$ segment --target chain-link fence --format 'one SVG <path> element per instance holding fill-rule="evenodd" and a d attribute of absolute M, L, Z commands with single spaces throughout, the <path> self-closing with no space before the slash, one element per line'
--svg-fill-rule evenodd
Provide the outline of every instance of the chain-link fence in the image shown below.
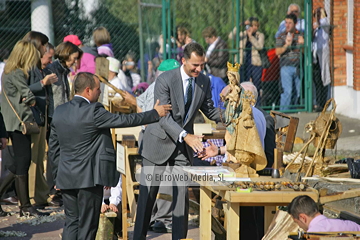
<path fill-rule="evenodd" d="M 210 43 L 204 35 L 204 28 L 211 26 L 216 30 L 218 36 L 225 41 L 226 45 L 222 44 L 220 48 L 216 46 L 213 52 L 227 51 L 230 55 L 228 60 L 233 63 L 237 62 L 241 64 L 240 73 L 241 82 L 252 81 L 259 91 L 258 104 L 267 110 L 274 109 L 279 109 L 283 111 L 298 111 L 305 110 L 306 93 L 305 89 L 304 54 L 304 34 L 306 25 L 304 19 L 307 13 L 301 10 L 305 4 L 303 0 L 248 1 L 241 0 L 211 1 L 206 2 L 185 0 L 179 1 L 175 0 L 169 2 L 174 6 L 173 25 L 179 27 L 185 27 L 191 39 L 197 41 L 209 50 Z M 285 44 L 286 30 L 284 18 L 290 10 L 301 20 L 297 25 L 300 29 L 299 34 L 292 34 L 292 41 L 285 52 L 279 49 Z M 211 54 L 207 60 L 211 74 L 227 80 L 223 73 L 216 68 L 222 67 L 226 69 L 226 64 L 220 63 L 219 58 L 220 54 Z M 176 36 L 179 42 L 183 40 L 180 31 L 171 36 Z M 212 67 L 211 62 L 216 62 L 217 66 Z M 214 61 L 211 57 L 218 58 Z"/>
<path fill-rule="evenodd" d="M 107 28 L 110 33 L 115 57 L 122 60 L 129 51 L 134 52 L 137 59 L 139 58 L 140 48 L 139 50 L 138 15 L 137 0 L 130 1 L 118 0 L 63 0 L 65 1 L 52 0 L 48 6 L 50 6 L 52 14 L 49 24 L 53 23 L 54 39 L 52 44 L 57 45 L 62 42 L 64 37 L 70 34 L 74 34 L 78 36 L 84 45 L 93 45 L 92 38 L 92 33 L 95 28 L 99 26 L 103 26 Z M 2 0 L 0 6 L 0 11 L 2 16 L 0 21 L 1 23 L 0 32 L 2 36 L 0 40 L 1 48 L 10 51 L 17 41 L 21 39 L 27 32 L 31 30 L 31 20 L 40 21 L 46 17 L 41 14 L 31 17 L 32 1 L 20 1 Z M 156 14 L 161 18 L 161 11 Z M 161 22 L 159 21 L 159 27 L 161 27 Z"/>
<path fill-rule="evenodd" d="M 333 62 L 331 57 L 333 24 L 332 23 L 332 0 L 313 0 L 313 35 L 312 48 L 313 70 L 312 78 L 313 78 L 313 102 L 314 111 L 320 111 L 324 108 L 326 101 L 332 97 L 332 93 L 331 88 L 333 80 L 332 75 L 333 77 Z"/>
<path fill-rule="evenodd" d="M 2 61 L 5 59 L 7 59 L 12 49 L 16 42 L 22 38 L 27 32 L 31 30 L 31 23 L 30 19 L 31 15 L 31 5 L 30 1 L 0 1 L 0 10 L 1 14 L 0 25 L 0 35 L 2 36 L 0 39 L 0 60 Z"/>
<path fill-rule="evenodd" d="M 162 59 L 175 58 L 180 61 L 184 45 L 190 41 L 196 41 L 207 49 L 208 72 L 226 81 L 226 61 L 241 63 L 241 81 L 252 80 L 259 90 L 258 103 L 266 110 L 276 109 L 289 112 L 308 110 L 313 106 L 320 109 L 331 95 L 330 88 L 332 63 L 331 58 L 331 27 L 325 27 L 331 25 L 332 0 L 313 0 L 313 9 L 304 9 L 309 0 L 276 0 L 270 1 L 218 0 L 208 1 L 176 0 L 69 0 L 60 1 L 51 0 L 50 5 L 52 14 L 53 44 L 58 45 L 66 35 L 77 34 L 85 45 L 92 45 L 92 31 L 99 26 L 105 26 L 110 33 L 115 57 L 122 62 L 128 52 L 132 53 L 136 67 L 135 71 L 139 71 L 143 81 L 153 82 L 154 72 Z M 2 0 L 0 6 L 2 14 L 0 31 L 2 35 L 0 57 L 6 59 L 6 54 L 31 28 L 33 1 L 18 1 Z M 283 21 L 291 3 L 299 5 L 299 9 L 292 12 L 301 19 L 298 25 L 301 34 L 314 23 L 319 27 L 308 31 L 314 38 L 313 43 L 307 43 L 305 34 L 304 44 L 298 44 L 298 35 L 294 36 L 293 40 L 284 53 L 279 54 L 279 49 L 286 44 L 286 36 L 280 34 L 285 28 L 278 33 L 280 23 Z M 209 49 L 209 29 L 204 30 L 208 27 L 212 27 L 224 42 L 221 48 Z M 309 74 L 305 70 L 313 68 L 313 72 Z M 313 19 L 309 25 L 304 19 Z M 36 18 L 41 19 L 43 14 L 37 14 Z M 211 58 L 209 52 L 216 55 Z"/>

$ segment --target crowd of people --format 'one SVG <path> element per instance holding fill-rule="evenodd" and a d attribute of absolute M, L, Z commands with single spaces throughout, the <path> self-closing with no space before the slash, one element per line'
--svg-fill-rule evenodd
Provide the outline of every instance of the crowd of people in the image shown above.
<path fill-rule="evenodd" d="M 164 166 L 219 165 L 226 161 L 226 141 L 221 138 L 202 143 L 201 136 L 194 135 L 193 127 L 200 110 L 206 119 L 218 122 L 226 122 L 223 99 L 239 100 L 244 91 L 250 91 L 254 99 L 251 110 L 268 163 L 268 167 L 272 167 L 275 144 L 275 120 L 260 108 L 265 98 L 263 81 L 264 75 L 264 60 L 262 52 L 265 40 L 264 34 L 259 31 L 260 19 L 251 17 L 243 23 L 246 29 L 239 32 L 236 26 L 229 34 L 229 39 L 240 39 L 239 56 L 241 67 L 234 72 L 228 70 L 229 54 L 226 41 L 219 37 L 215 28 L 209 26 L 201 32 L 207 45 L 206 50 L 191 37 L 189 30 L 182 26 L 177 28 L 176 53 L 172 59 L 162 60 L 166 50 L 161 42 L 152 45 L 152 54 L 146 57 L 146 73 L 139 72 L 139 62 L 134 52 L 128 52 L 122 61 L 116 58 L 112 47 L 110 34 L 106 28 L 100 26 L 92 32 L 95 47 L 85 46 L 76 34 L 65 36 L 63 42 L 54 47 L 43 33 L 31 31 L 16 43 L 9 56 L 1 56 L 5 63 L 0 66 L 3 71 L 1 79 L 0 149 L 14 154 L 3 154 L 2 169 L 7 169 L 0 176 L 0 199 L 11 204 L 19 204 L 20 216 L 27 215 L 37 217 L 50 214 L 41 210 L 50 205 L 64 206 L 66 219 L 62 239 L 95 239 L 99 221 L 100 212 L 110 211 L 119 212 L 121 185 L 115 162 L 115 152 L 109 129 L 142 125 L 139 152 L 142 157 L 142 174 L 161 174 Z M 145 239 L 149 229 L 161 232 L 172 232 L 173 239 L 183 239 L 187 236 L 189 203 L 188 188 L 182 185 L 169 187 L 154 184 L 140 186 L 134 235 L 134 239 Z M 280 110 L 287 110 L 298 104 L 301 98 L 301 67 L 303 36 L 305 22 L 300 17 L 300 6 L 292 3 L 276 35 L 276 47 L 274 51 L 278 60 L 279 81 L 281 86 Z M 328 18 L 323 8 L 314 11 L 314 62 L 319 73 L 314 80 L 316 95 L 314 103 L 318 109 L 324 106 L 330 90 Z M 137 108 L 137 113 L 127 115 L 110 113 L 98 102 L 101 92 L 108 96 L 117 95 L 101 83 L 95 73 L 97 57 L 104 57 L 109 61 L 108 79 L 111 84 L 124 91 L 123 100 Z M 308 219 L 291 208 L 289 212 L 300 226 L 303 220 L 308 222 L 319 215 L 306 212 Z M 171 194 L 174 202 L 156 199 L 157 192 Z M 104 188 L 112 193 L 104 201 Z M 150 85 L 140 81 L 143 73 Z M 117 223 L 116 233 L 121 236 L 121 228 Z M 0 217 L 9 214 L 0 208 Z M 7 145 L 10 139 L 11 149 Z"/>

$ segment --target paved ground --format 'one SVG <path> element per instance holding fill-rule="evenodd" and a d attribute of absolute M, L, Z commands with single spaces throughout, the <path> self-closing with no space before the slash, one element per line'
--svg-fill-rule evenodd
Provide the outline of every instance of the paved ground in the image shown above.
<path fill-rule="evenodd" d="M 0 237 L 0 239 L 21 240 L 34 239 L 45 240 L 60 239 L 59 235 L 62 231 L 63 224 L 64 224 L 62 208 L 55 208 L 45 210 L 47 211 L 55 211 L 56 215 L 48 218 L 49 221 L 56 220 L 52 222 L 43 223 L 34 226 L 29 224 L 25 220 L 19 219 L 17 214 L 18 208 L 15 206 L 8 207 L 3 205 L 5 210 L 9 211 L 13 211 L 14 215 L 9 217 L 0 218 L 0 231 L 19 231 L 27 235 L 24 237 Z M 339 140 L 338 139 L 337 151 L 332 151 L 332 153 L 336 152 L 339 154 L 355 156 L 360 156 L 360 120 L 348 118 L 343 116 L 338 116 L 343 126 L 343 132 Z M 316 113 L 301 113 L 292 115 L 300 118 L 297 136 L 304 138 L 309 137 L 303 130 L 306 123 L 314 119 L 319 115 Z M 163 239 L 171 239 L 171 234 L 158 234 L 153 232 L 149 232 L 148 239 L 154 239 L 158 240 Z M 199 239 L 199 229 L 195 226 L 190 226 L 189 229 L 188 238 L 195 239 L 193 240 Z M 131 239 L 133 228 L 132 226 L 129 230 L 130 239 Z"/>
<path fill-rule="evenodd" d="M 34 218 L 29 219 L 19 218 L 18 212 L 18 207 L 16 206 L 2 205 L 4 210 L 12 213 L 12 216 L 0 218 L 0 239 L 19 240 L 28 240 L 32 239 L 41 240 L 55 240 L 61 239 L 60 236 L 64 223 L 64 215 L 63 208 L 56 207 L 52 208 L 47 208 L 43 211 L 48 212 L 55 211 L 52 216 L 48 217 L 44 217 L 43 222 L 37 225 L 33 225 L 38 223 L 36 221 Z M 193 240 L 199 239 L 199 230 L 198 225 L 196 220 L 190 221 L 188 234 L 188 238 Z M 171 233 L 157 233 L 149 231 L 146 239 L 153 239 L 157 240 L 166 239 L 171 239 Z M 133 227 L 129 227 L 128 230 L 129 239 L 132 239 Z M 12 237 L 4 237 L 3 232 L 8 232 L 6 231 L 11 231 Z M 14 234 L 19 234 L 19 237 L 14 236 Z M 192 216 L 190 217 L 196 218 L 196 216 Z"/>

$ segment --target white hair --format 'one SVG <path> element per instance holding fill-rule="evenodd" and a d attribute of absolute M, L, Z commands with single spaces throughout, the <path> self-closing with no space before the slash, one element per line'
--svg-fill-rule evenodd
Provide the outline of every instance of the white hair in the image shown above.
<path fill-rule="evenodd" d="M 301 13 L 301 9 L 299 5 L 295 3 L 293 3 L 289 5 L 288 9 L 288 13 L 290 13 L 290 8 L 293 6 L 297 7 L 299 11 L 299 15 Z"/>
<path fill-rule="evenodd" d="M 256 87 L 252 82 L 248 81 L 245 82 L 243 82 L 239 85 L 245 89 L 245 91 L 251 91 L 254 96 L 255 100 L 256 103 L 258 96 L 258 92 Z"/>

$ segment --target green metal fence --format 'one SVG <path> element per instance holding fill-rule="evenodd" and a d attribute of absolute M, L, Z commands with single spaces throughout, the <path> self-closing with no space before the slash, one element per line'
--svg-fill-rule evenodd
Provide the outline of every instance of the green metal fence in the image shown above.
<path fill-rule="evenodd" d="M 258 31 L 264 34 L 264 48 L 270 62 L 270 67 L 265 70 L 261 69 L 260 84 L 257 84 L 261 97 L 258 101 L 265 110 L 277 109 L 287 112 L 311 111 L 313 107 L 322 106 L 324 102 L 331 94 L 328 82 L 332 82 L 332 69 L 331 52 L 332 46 L 330 29 L 328 42 L 330 55 L 319 55 L 320 48 L 313 52 L 312 38 L 314 33 L 313 24 L 321 14 L 313 18 L 313 10 L 323 6 L 327 14 L 327 22 L 331 25 L 332 0 L 262 0 L 256 1 L 234 0 L 210 0 L 206 1 L 182 0 L 69 0 L 60 1 L 51 0 L 52 24 L 54 38 L 52 43 L 56 46 L 60 43 L 66 35 L 73 34 L 78 35 L 85 45 L 92 45 L 92 31 L 99 26 L 105 26 L 110 33 L 114 51 L 115 57 L 122 61 L 127 53 L 132 52 L 137 63 L 137 70 L 141 75 L 143 81 L 151 82 L 154 71 L 162 59 L 171 58 L 179 58 L 179 48 L 182 44 L 177 31 L 179 26 L 188 31 L 190 38 L 199 43 L 206 49 L 208 47 L 202 33 L 205 28 L 211 26 L 216 29 L 217 33 L 226 43 L 227 47 L 221 50 L 229 52 L 229 62 L 243 62 L 243 68 L 242 80 L 252 80 L 259 81 L 257 77 L 247 75 L 252 64 L 246 61 L 246 55 L 252 50 L 242 43 L 240 33 L 246 31 L 245 21 L 251 17 L 257 17 L 259 21 Z M 300 49 L 302 53 L 299 58 L 298 74 L 300 79 L 300 97 L 284 109 L 280 103 L 283 89 L 281 75 L 280 59 L 275 55 L 276 41 L 275 35 L 281 22 L 284 18 L 291 3 L 297 3 L 301 9 L 300 18 L 305 20 L 304 33 L 304 44 Z M 0 10 L 2 14 L 0 32 L 2 37 L 0 41 L 1 47 L 0 55 L 4 55 L 11 50 L 15 43 L 23 37 L 32 27 L 32 1 L 13 1 L 9 0 L 0 6 Z M 316 61 L 321 64 L 315 65 L 312 57 L 317 55 Z M 228 37 L 235 27 L 235 31 L 232 38 Z M 323 32 L 327 29 L 321 26 L 318 30 Z M 324 76 L 324 67 L 329 74 Z M 43 17 L 39 13 L 38 18 Z"/>
<path fill-rule="evenodd" d="M 217 31 L 219 36 L 227 42 L 228 48 L 220 51 L 228 51 L 230 54 L 229 62 L 242 62 L 241 71 L 241 81 L 253 81 L 257 87 L 260 95 L 258 102 L 264 109 L 269 110 L 273 109 L 287 112 L 312 111 L 312 62 L 311 58 L 312 52 L 312 0 L 291 0 L 257 1 L 233 0 L 213 1 L 201 2 L 203 1 L 177 0 L 163 0 L 163 5 L 167 9 L 163 9 L 163 14 L 167 15 L 163 20 L 163 28 L 168 30 L 164 38 L 164 42 L 168 42 L 175 35 L 169 35 L 174 26 L 186 26 L 190 33 L 191 38 L 207 48 L 204 38 L 201 34 L 203 29 L 209 26 L 214 27 Z M 276 33 L 280 24 L 283 20 L 288 11 L 289 5 L 295 3 L 300 7 L 299 19 L 303 19 L 301 31 L 304 37 L 304 44 L 300 46 L 293 46 L 288 50 L 292 52 L 299 51 L 298 60 L 298 64 L 295 69 L 297 77 L 298 89 L 296 88 L 295 79 L 291 79 L 285 73 L 281 79 L 283 70 L 284 61 L 278 58 L 275 53 L 276 45 Z M 257 32 L 263 34 L 264 40 L 261 47 L 267 52 L 270 63 L 270 67 L 265 70 L 259 62 L 254 63 L 250 56 L 257 54 L 258 51 L 251 51 L 252 44 L 247 49 L 246 22 L 250 17 L 254 17 L 258 19 L 259 27 Z M 284 102 L 284 89 L 289 93 L 285 96 L 291 100 Z M 291 90 L 286 89 L 290 84 L 294 85 Z M 168 58 L 172 54 L 167 54 Z M 233 31 L 233 35 L 229 34 Z"/>

